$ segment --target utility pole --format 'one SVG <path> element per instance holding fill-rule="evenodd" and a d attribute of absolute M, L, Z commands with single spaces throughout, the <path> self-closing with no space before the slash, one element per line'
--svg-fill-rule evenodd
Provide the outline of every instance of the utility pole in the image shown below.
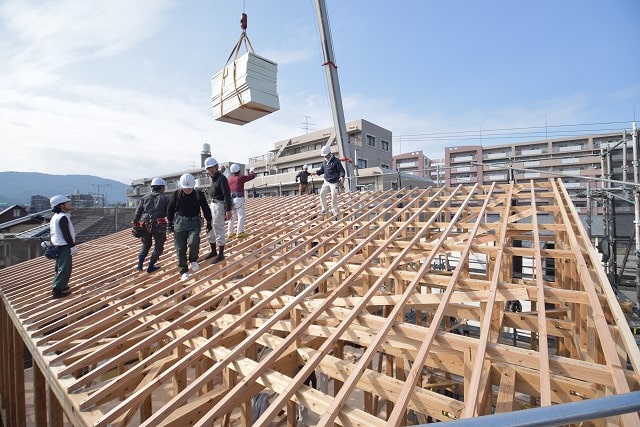
<path fill-rule="evenodd" d="M 339 157 L 344 158 L 353 159 L 348 139 L 340 90 L 331 37 L 329 29 L 329 22 L 326 8 L 326 4 L 324 0 L 315 0 L 317 16 L 319 25 L 321 42 L 323 50 L 324 60 L 324 64 L 332 109 L 335 132 L 339 150 Z M 354 191 L 352 179 L 354 170 L 352 161 L 346 161 L 346 178 L 345 189 L 350 192 Z"/>
<path fill-rule="evenodd" d="M 302 115 L 305 119 L 304 123 L 302 123 L 303 125 L 303 130 L 305 130 L 305 133 L 308 134 L 310 130 L 310 125 L 314 125 L 313 123 L 309 123 L 309 120 L 311 116 L 306 115 Z"/>
<path fill-rule="evenodd" d="M 106 192 L 106 188 L 112 186 L 109 184 L 92 184 L 92 186 L 97 187 L 97 197 L 100 202 L 101 200 L 101 207 L 104 208 L 105 206 L 105 200 Z M 105 194 L 104 194 L 101 199 L 100 190 L 101 188 L 105 188 Z"/>

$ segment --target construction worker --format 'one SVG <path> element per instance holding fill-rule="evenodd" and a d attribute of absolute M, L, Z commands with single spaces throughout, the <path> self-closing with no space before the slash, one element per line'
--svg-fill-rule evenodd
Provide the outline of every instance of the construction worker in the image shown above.
<path fill-rule="evenodd" d="M 52 298 L 60 298 L 69 295 L 71 292 L 68 285 L 72 270 L 72 256 L 79 252 L 75 244 L 75 231 L 70 217 L 71 203 L 69 199 L 63 195 L 56 195 L 50 198 L 50 204 L 54 214 L 50 221 L 50 236 L 51 244 L 57 248 L 58 254 L 55 266 L 55 274 L 52 283 Z"/>
<path fill-rule="evenodd" d="M 213 258 L 212 264 L 218 263 L 224 259 L 224 248 L 226 243 L 225 228 L 225 220 L 232 219 L 232 207 L 233 203 L 227 178 L 219 170 L 218 161 L 211 156 L 205 160 L 204 166 L 211 178 L 211 182 L 209 192 L 211 199 L 211 209 L 213 220 L 213 227 L 207 234 L 206 238 L 211 247 L 211 252 L 207 255 L 205 259 Z"/>
<path fill-rule="evenodd" d="M 165 190 L 165 179 L 156 176 L 151 182 L 151 193 L 143 197 L 138 204 L 133 219 L 134 226 L 143 227 L 145 231 L 141 238 L 142 246 L 138 258 L 137 270 L 143 270 L 144 261 L 151 247 L 153 240 L 154 248 L 147 269 L 147 273 L 151 273 L 161 268 L 155 265 L 163 251 L 166 239 L 167 225 L 166 215 L 169 202 L 169 198 L 164 194 Z"/>
<path fill-rule="evenodd" d="M 312 173 L 308 172 L 309 166 L 305 164 L 302 169 L 296 176 L 296 182 L 300 181 L 299 182 L 299 193 L 300 195 L 307 194 L 309 193 L 308 182 L 308 178 L 311 174 Z"/>
<path fill-rule="evenodd" d="M 230 169 L 231 175 L 228 181 L 232 199 L 233 201 L 232 216 L 228 224 L 228 238 L 234 237 L 234 229 L 237 220 L 237 233 L 235 237 L 241 238 L 247 236 L 245 229 L 245 195 L 244 184 L 249 181 L 253 180 L 256 176 L 254 170 L 250 169 L 248 175 L 240 175 L 240 166 L 237 164 L 231 164 Z"/>
<path fill-rule="evenodd" d="M 187 247 L 188 249 L 188 261 L 193 272 L 200 268 L 197 261 L 199 254 L 201 223 L 201 212 L 205 219 L 207 232 L 211 231 L 211 211 L 207 203 L 205 194 L 200 190 L 195 189 L 195 178 L 190 173 L 186 173 L 181 176 L 179 181 L 181 189 L 172 193 L 167 209 L 168 231 L 174 233 L 174 243 L 178 259 L 178 265 L 181 275 L 181 280 L 185 281 L 190 278 L 187 262 Z"/>
<path fill-rule="evenodd" d="M 339 186 L 343 183 L 345 175 L 345 171 L 339 160 L 332 154 L 329 145 L 324 145 L 321 150 L 321 154 L 324 158 L 323 164 L 321 166 L 316 172 L 317 175 L 324 175 L 324 181 L 320 191 L 321 211 L 323 215 L 328 212 L 326 197 L 329 192 L 331 192 L 332 210 L 336 220 L 338 219 L 339 212 L 338 207 L 338 198 Z"/>

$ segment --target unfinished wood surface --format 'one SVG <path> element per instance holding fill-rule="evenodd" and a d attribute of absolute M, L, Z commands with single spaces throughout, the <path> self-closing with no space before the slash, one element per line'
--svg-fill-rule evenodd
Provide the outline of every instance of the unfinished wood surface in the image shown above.
<path fill-rule="evenodd" d="M 38 389 L 47 384 L 49 422 L 59 425 L 61 413 L 74 426 L 344 425 L 402 425 L 450 420 L 566 403 L 640 389 L 640 353 L 581 222 L 560 180 L 550 182 L 340 194 L 341 217 L 321 216 L 318 195 L 246 199 L 248 238 L 228 240 L 226 261 L 213 265 L 205 261 L 186 283 L 180 280 L 171 234 L 160 262 L 162 269 L 152 274 L 135 270 L 140 243 L 126 230 L 79 246 L 70 283 L 73 295 L 55 301 L 49 296 L 54 263 L 42 257 L 0 271 L 2 348 L 2 414 L 13 421 L 25 416 L 24 377 L 14 371 L 22 363 L 21 344 L 32 354 Z M 631 426 L 640 423 L 637 413 L 606 419 L 609 423 Z M 43 391 L 37 391 L 37 406 L 43 408 Z M 202 240 L 201 255 L 208 254 L 208 244 Z"/>

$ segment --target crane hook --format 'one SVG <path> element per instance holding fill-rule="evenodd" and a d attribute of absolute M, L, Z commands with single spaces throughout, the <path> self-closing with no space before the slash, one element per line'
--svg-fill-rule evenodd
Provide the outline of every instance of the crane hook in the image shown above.
<path fill-rule="evenodd" d="M 245 32 L 247 28 L 247 14 L 242 12 L 240 21 L 241 27 L 244 33 Z"/>

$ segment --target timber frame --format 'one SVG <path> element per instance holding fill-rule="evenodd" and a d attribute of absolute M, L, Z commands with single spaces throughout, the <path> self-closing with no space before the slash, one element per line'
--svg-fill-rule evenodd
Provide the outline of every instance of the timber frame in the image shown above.
<path fill-rule="evenodd" d="M 320 216 L 318 199 L 315 195 L 246 199 L 248 238 L 227 240 L 227 258 L 214 266 L 205 261 L 186 283 L 180 280 L 171 234 L 161 258 L 162 269 L 152 274 L 135 270 L 139 244 L 127 230 L 79 245 L 70 284 L 73 294 L 63 299 L 50 299 L 52 262 L 42 257 L 0 270 L 1 409 L 4 426 L 60 425 L 65 421 L 75 426 L 296 425 L 296 416 L 306 425 L 394 426 L 452 420 L 620 394 L 640 389 L 640 352 L 589 239 L 560 179 L 541 183 L 499 184 L 340 194 L 341 217 Z M 638 413 L 591 421 L 591 425 L 639 425 Z M 24 349 L 33 357 L 33 393 L 25 392 Z M 208 245 L 202 238 L 201 255 L 208 253 Z M 519 301 L 523 311 L 513 311 L 514 301 Z"/>

